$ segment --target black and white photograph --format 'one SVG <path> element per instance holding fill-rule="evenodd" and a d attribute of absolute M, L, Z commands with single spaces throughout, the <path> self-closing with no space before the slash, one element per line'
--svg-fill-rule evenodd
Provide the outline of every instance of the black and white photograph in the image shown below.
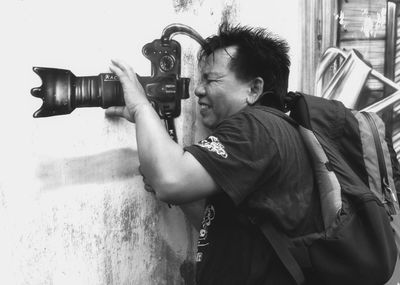
<path fill-rule="evenodd" d="M 1 80 L 0 147 L 0 284 L 11 285 L 400 285 L 400 0 L 5 0 L 0 3 L 0 76 Z"/>

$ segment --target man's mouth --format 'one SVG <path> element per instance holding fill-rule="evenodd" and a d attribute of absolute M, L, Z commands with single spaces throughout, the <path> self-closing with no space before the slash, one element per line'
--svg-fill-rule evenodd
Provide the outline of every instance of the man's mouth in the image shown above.
<path fill-rule="evenodd" d="M 201 112 L 202 112 L 206 111 L 211 108 L 211 106 L 207 104 L 203 103 L 200 103 L 199 101 L 200 111 Z"/>

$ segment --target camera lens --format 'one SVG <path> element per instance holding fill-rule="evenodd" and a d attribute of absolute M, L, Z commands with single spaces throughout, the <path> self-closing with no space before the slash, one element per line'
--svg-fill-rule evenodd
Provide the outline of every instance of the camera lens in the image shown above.
<path fill-rule="evenodd" d="M 175 62 L 175 60 L 173 56 L 169 55 L 163 55 L 165 56 L 161 57 L 159 64 L 161 70 L 165 72 L 169 72 L 170 71 L 174 68 Z"/>

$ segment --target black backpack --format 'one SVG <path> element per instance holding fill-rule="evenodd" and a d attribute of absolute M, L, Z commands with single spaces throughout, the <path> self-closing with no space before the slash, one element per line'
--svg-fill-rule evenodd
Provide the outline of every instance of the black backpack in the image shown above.
<path fill-rule="evenodd" d="M 283 113 L 274 109 L 268 110 L 297 126 L 304 140 L 310 155 L 320 196 L 321 208 L 324 224 L 324 231 L 294 238 L 290 238 L 270 223 L 259 223 L 258 225 L 297 284 L 349 285 L 360 284 L 367 285 L 400 284 L 400 212 L 395 183 L 400 183 L 399 163 L 391 146 L 386 143 L 384 125 L 381 119 L 374 113 L 360 112 L 348 109 L 340 102 L 293 92 L 290 104 L 290 117 Z"/>

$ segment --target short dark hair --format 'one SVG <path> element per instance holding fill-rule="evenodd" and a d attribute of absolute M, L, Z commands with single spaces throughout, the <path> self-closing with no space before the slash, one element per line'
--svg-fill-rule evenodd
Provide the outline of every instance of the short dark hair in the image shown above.
<path fill-rule="evenodd" d="M 288 53 L 289 49 L 287 42 L 279 38 L 263 28 L 254 28 L 246 26 L 233 26 L 226 22 L 224 22 L 220 25 L 218 34 L 208 37 L 202 47 L 199 54 L 199 62 L 213 53 L 218 49 L 223 49 L 229 46 L 237 46 L 237 51 L 231 60 L 230 67 L 239 79 L 250 80 L 256 77 L 261 77 L 264 81 L 264 92 L 269 91 L 260 100 L 260 104 L 284 110 L 284 105 L 283 100 L 287 93 L 290 61 Z"/>

